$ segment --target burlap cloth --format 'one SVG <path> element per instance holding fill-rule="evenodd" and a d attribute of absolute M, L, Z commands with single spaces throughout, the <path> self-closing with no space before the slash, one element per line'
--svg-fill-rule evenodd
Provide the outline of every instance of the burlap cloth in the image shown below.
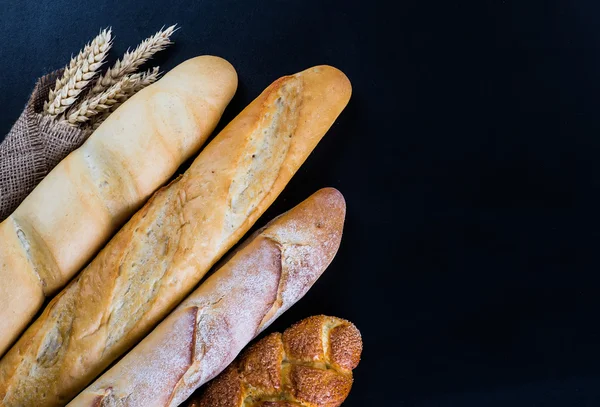
<path fill-rule="evenodd" d="M 59 123 L 46 116 L 42 116 L 43 103 L 47 99 L 49 91 L 63 70 L 58 70 L 39 79 L 24 110 L 0 146 L 0 221 L 9 216 L 23 200 L 46 175 L 65 157 L 84 142 L 87 135 L 84 131 L 66 124 Z"/>

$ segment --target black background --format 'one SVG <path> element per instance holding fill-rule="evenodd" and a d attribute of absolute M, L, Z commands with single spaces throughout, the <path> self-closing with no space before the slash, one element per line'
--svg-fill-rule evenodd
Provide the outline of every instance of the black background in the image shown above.
<path fill-rule="evenodd" d="M 112 59 L 165 24 L 179 23 L 182 28 L 174 37 L 176 45 L 155 59 L 165 71 L 195 54 L 216 54 L 229 60 L 238 70 L 241 85 L 222 122 L 230 120 L 275 78 L 318 64 L 332 64 L 346 72 L 353 84 L 353 99 L 336 124 L 259 224 L 296 204 L 320 187 L 335 186 L 343 192 L 349 204 L 345 236 L 336 260 L 307 296 L 272 327 L 279 330 L 304 317 L 321 312 L 350 319 L 362 330 L 365 350 L 347 406 L 600 406 L 599 248 L 600 238 L 600 116 L 600 3 L 596 0 L 544 1 L 490 1 L 404 0 L 395 2 L 224 0 L 204 1 L 18 1 L 2 1 L 0 56 L 0 131 L 6 134 L 25 103 L 36 78 L 65 64 L 101 27 L 112 25 L 116 39 Z"/>

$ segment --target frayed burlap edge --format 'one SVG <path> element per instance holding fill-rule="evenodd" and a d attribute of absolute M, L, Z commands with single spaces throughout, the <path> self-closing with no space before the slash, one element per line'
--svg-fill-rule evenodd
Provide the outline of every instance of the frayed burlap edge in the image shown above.
<path fill-rule="evenodd" d="M 44 102 L 47 98 L 50 89 L 63 70 L 58 70 L 39 79 L 25 108 L 8 134 L 0 145 L 0 221 L 9 216 L 25 198 L 58 163 L 72 151 L 80 146 L 85 140 L 87 133 L 70 125 L 61 123 L 41 114 Z"/>

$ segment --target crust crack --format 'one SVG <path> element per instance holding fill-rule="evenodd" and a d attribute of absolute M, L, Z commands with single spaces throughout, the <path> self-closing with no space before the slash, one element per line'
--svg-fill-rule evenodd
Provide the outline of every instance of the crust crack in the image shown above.
<path fill-rule="evenodd" d="M 292 142 L 292 137 L 298 125 L 298 120 L 302 98 L 302 81 L 294 77 L 288 77 L 281 85 L 267 100 L 263 109 L 263 114 L 254 130 L 247 140 L 246 153 L 236 165 L 238 169 L 232 179 L 229 188 L 227 202 L 227 208 L 222 239 L 226 239 L 239 228 L 248 217 L 253 213 L 270 191 L 279 176 L 289 152 Z"/>

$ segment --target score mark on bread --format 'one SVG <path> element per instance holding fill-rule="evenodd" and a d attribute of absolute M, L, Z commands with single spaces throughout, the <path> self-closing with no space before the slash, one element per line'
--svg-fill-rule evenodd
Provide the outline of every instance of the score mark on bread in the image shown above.
<path fill-rule="evenodd" d="M 247 141 L 246 152 L 241 156 L 237 166 L 238 170 L 231 182 L 229 190 L 229 210 L 226 215 L 226 235 L 236 230 L 263 198 L 266 191 L 270 190 L 277 177 L 289 150 L 292 138 L 298 123 L 298 113 L 302 99 L 302 81 L 293 75 L 280 80 L 278 86 L 268 97 L 263 104 L 264 112 Z M 257 178 L 263 181 L 256 182 Z"/>

